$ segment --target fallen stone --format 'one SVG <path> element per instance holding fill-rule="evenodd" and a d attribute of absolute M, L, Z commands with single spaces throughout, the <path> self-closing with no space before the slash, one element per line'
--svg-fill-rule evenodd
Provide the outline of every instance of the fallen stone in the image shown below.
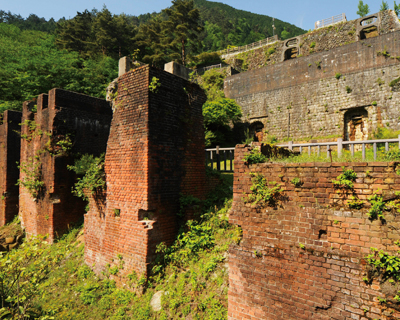
<path fill-rule="evenodd" d="M 15 237 L 6 237 L 5 240 L 6 244 L 10 244 L 14 243 L 15 239 Z"/>
<path fill-rule="evenodd" d="M 153 311 L 157 312 L 161 310 L 162 308 L 161 299 L 164 294 L 164 291 L 157 291 L 153 296 L 150 302 L 150 306 L 152 307 Z"/>

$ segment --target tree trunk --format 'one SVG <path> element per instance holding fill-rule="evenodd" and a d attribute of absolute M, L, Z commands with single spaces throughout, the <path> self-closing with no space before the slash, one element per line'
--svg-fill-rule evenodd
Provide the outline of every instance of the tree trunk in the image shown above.
<path fill-rule="evenodd" d="M 182 44 L 182 63 L 185 67 L 186 58 L 185 45 L 185 40 L 183 39 L 181 40 Z"/>

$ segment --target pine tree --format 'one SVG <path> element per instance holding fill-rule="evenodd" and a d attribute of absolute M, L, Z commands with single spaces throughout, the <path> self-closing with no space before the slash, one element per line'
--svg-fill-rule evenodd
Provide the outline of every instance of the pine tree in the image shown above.
<path fill-rule="evenodd" d="M 76 51 L 83 55 L 87 55 L 93 51 L 94 47 L 93 34 L 92 29 L 93 15 L 87 10 L 81 13 L 77 11 L 77 15 L 73 19 L 62 22 L 57 24 L 56 37 L 56 44 L 61 48 L 69 50 Z"/>
<path fill-rule="evenodd" d="M 159 67 L 163 67 L 163 64 L 168 61 L 166 51 L 167 53 L 168 44 L 166 44 L 165 30 L 163 26 L 163 23 L 159 16 L 152 19 L 148 22 L 144 24 L 140 25 L 138 32 L 135 38 L 137 47 L 139 47 L 141 60 L 151 65 Z"/>
<path fill-rule="evenodd" d="M 173 3 L 172 7 L 162 11 L 168 16 L 168 20 L 163 23 L 170 48 L 172 52 L 169 56 L 173 59 L 181 61 L 183 65 L 186 65 L 189 48 L 193 52 L 197 50 L 201 45 L 198 39 L 199 33 L 203 29 L 200 23 L 200 14 L 198 9 L 194 8 L 194 4 L 193 0 L 173 0 L 172 3 Z"/>
<path fill-rule="evenodd" d="M 363 17 L 367 15 L 370 11 L 368 4 L 364 4 L 362 0 L 360 0 L 358 5 L 358 9 L 357 14 L 361 17 Z"/>
<path fill-rule="evenodd" d="M 399 16 L 400 12 L 400 4 L 396 4 L 396 1 L 394 1 L 394 10 L 397 16 Z"/>
<path fill-rule="evenodd" d="M 114 50 L 118 48 L 116 37 L 117 30 L 116 29 L 116 24 L 110 11 L 104 6 L 102 10 L 97 15 L 93 22 L 93 26 L 94 34 L 96 45 L 100 48 L 103 55 L 111 54 Z"/>
<path fill-rule="evenodd" d="M 389 6 L 387 2 L 382 0 L 382 5 L 381 3 L 380 11 L 384 11 L 389 10 Z"/>

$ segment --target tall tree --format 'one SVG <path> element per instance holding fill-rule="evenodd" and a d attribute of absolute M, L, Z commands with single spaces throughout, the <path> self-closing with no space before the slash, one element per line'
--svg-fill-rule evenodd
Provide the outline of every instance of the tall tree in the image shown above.
<path fill-rule="evenodd" d="M 104 56 L 113 52 L 114 49 L 118 47 L 116 36 L 116 24 L 110 11 L 104 6 L 102 10 L 96 16 L 93 22 L 93 27 L 95 42 L 98 47 L 101 48 L 101 51 Z"/>
<path fill-rule="evenodd" d="M 199 34 L 202 30 L 200 19 L 200 14 L 198 9 L 194 7 L 194 0 L 173 0 L 172 3 L 173 3 L 172 7 L 162 11 L 168 16 L 168 20 L 164 21 L 163 25 L 166 31 L 166 35 L 169 41 L 171 52 L 170 57 L 181 61 L 183 65 L 187 65 L 188 47 L 193 51 L 197 51 L 201 44 L 198 38 Z"/>
<path fill-rule="evenodd" d="M 83 55 L 88 53 L 92 51 L 95 44 L 94 42 L 92 28 L 93 18 L 93 14 L 87 10 L 81 13 L 77 11 L 77 15 L 73 19 L 57 24 L 57 33 L 56 44 L 61 48 L 69 50 L 76 51 Z"/>
<path fill-rule="evenodd" d="M 389 10 L 389 6 L 387 2 L 382 0 L 382 3 L 380 7 L 380 11 L 384 11 Z"/>
<path fill-rule="evenodd" d="M 360 0 L 358 5 L 358 9 L 357 14 L 361 17 L 363 17 L 367 15 L 370 11 L 368 4 L 364 4 L 362 0 Z"/>
<path fill-rule="evenodd" d="M 165 62 L 167 62 L 167 54 L 166 54 L 168 45 L 165 41 L 165 31 L 163 27 L 163 22 L 159 17 L 155 17 L 148 22 L 139 26 L 138 32 L 135 38 L 136 44 L 139 48 L 140 52 L 139 55 L 141 59 L 145 62 L 158 67 L 162 67 Z"/>

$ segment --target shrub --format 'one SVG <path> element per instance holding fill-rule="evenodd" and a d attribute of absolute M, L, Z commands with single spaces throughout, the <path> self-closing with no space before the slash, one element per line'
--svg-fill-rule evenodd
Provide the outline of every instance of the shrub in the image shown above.
<path fill-rule="evenodd" d="M 93 195 L 96 192 L 101 191 L 105 186 L 104 159 L 105 158 L 104 154 L 98 157 L 94 157 L 93 155 L 85 154 L 80 159 L 76 160 L 74 166 L 68 166 L 68 169 L 74 171 L 78 175 L 83 175 L 83 177 L 79 178 L 72 190 L 73 194 L 84 199 L 84 200 L 88 200 L 87 192 L 89 192 Z"/>
<path fill-rule="evenodd" d="M 254 148 L 248 153 L 244 155 L 243 161 L 249 164 L 263 163 L 267 161 L 268 159 L 265 155 L 261 153 L 261 152 L 258 148 Z"/>
<path fill-rule="evenodd" d="M 340 73 L 337 73 L 336 72 L 335 77 L 338 81 L 341 77 L 343 75 Z"/>

